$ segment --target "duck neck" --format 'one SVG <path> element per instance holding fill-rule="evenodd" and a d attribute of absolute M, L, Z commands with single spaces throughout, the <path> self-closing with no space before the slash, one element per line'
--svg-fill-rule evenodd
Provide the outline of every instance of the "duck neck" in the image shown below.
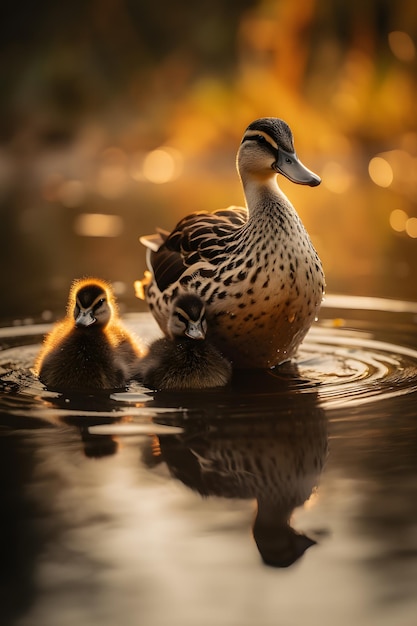
<path fill-rule="evenodd" d="M 276 174 L 275 176 L 262 178 L 254 177 L 248 177 L 242 181 L 250 221 L 264 221 L 271 216 L 276 215 L 277 209 L 283 210 L 287 213 L 295 212 L 295 210 L 286 196 L 278 186 Z"/>

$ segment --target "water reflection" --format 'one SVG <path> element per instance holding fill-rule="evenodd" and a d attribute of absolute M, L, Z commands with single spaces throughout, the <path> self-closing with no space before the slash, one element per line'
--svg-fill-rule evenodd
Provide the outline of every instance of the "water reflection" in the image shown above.
<path fill-rule="evenodd" d="M 329 300 L 322 311 L 322 320 L 305 341 L 296 363 L 270 372 L 238 372 L 229 389 L 203 393 L 153 393 L 134 383 L 127 392 L 89 396 L 61 395 L 46 391 L 30 372 L 44 329 L 36 326 L 0 331 L 0 532 L 0 596 L 3 622 L 8 626 L 71 626 L 75 623 L 108 626 L 122 622 L 134 626 L 140 621 L 150 626 L 201 623 L 201 613 L 209 616 L 205 624 L 273 624 L 278 611 L 294 623 L 306 623 L 312 611 L 320 611 L 320 624 L 408 625 L 416 607 L 414 584 L 416 572 L 416 431 L 417 357 L 415 333 L 415 308 L 393 301 L 384 310 L 373 300 L 365 316 L 365 302 Z M 148 316 L 133 320 L 139 335 L 153 338 Z"/>
<path fill-rule="evenodd" d="M 109 407 L 109 403 L 108 396 L 103 394 L 102 397 L 84 396 L 72 396 L 70 401 L 66 398 L 61 396 L 50 402 L 50 409 L 52 414 L 55 408 L 61 411 L 58 419 L 61 426 L 68 426 L 77 433 L 82 443 L 83 452 L 87 458 L 95 458 L 97 459 L 117 453 L 119 448 L 119 442 L 113 435 L 107 434 L 98 437 L 90 433 L 90 428 L 95 425 L 110 424 L 119 421 L 119 417 L 111 418 L 106 418 L 102 416 L 97 416 L 97 411 L 106 411 Z M 85 411 L 89 411 L 89 406 L 92 413 L 91 417 L 85 415 Z"/>
<path fill-rule="evenodd" d="M 317 485 L 327 455 L 327 423 L 323 412 L 318 406 L 316 394 L 302 394 L 292 397 L 281 383 L 282 398 L 264 396 L 253 419 L 247 420 L 239 418 L 238 412 L 235 419 L 222 421 L 230 407 L 220 406 L 204 407 L 207 414 L 218 413 L 212 422 L 204 418 L 204 426 L 200 431 L 193 423 L 181 422 L 185 433 L 178 435 L 165 435 L 154 438 L 144 455 L 144 461 L 151 467 L 158 463 L 166 463 L 172 475 L 203 496 L 214 496 L 237 499 L 256 499 L 257 509 L 253 525 L 253 534 L 256 544 L 264 562 L 270 565 L 284 567 L 291 565 L 315 542 L 306 535 L 295 530 L 291 525 L 291 517 L 295 508 L 303 505 L 310 497 Z M 265 374 L 266 382 L 270 383 L 271 379 Z"/>

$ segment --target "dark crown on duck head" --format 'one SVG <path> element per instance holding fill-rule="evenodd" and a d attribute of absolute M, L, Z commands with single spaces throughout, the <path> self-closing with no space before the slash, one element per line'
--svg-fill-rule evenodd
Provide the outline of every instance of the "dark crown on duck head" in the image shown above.
<path fill-rule="evenodd" d="M 197 296 L 193 294 L 187 294 L 179 296 L 173 303 L 172 310 L 168 321 L 167 334 L 172 338 L 182 338 L 186 337 L 193 340 L 201 340 L 205 339 L 207 328 L 207 322 L 205 316 L 205 306 L 203 301 Z"/>
<path fill-rule="evenodd" d="M 186 314 L 188 318 L 192 321 L 196 321 L 200 320 L 204 311 L 204 304 L 202 300 L 197 296 L 192 294 L 186 294 L 177 298 L 174 304 L 174 308 L 176 311 L 180 310 Z"/>
<path fill-rule="evenodd" d="M 77 299 L 83 308 L 88 308 L 101 296 L 107 297 L 105 296 L 107 295 L 101 286 L 93 283 L 84 286 L 77 291 Z"/>
<path fill-rule="evenodd" d="M 246 131 L 258 131 L 267 135 L 284 149 L 289 152 L 294 152 L 293 134 L 287 123 L 279 118 L 268 117 L 266 118 L 261 118 L 252 122 L 247 128 Z M 245 139 L 244 135 L 243 142 Z"/>

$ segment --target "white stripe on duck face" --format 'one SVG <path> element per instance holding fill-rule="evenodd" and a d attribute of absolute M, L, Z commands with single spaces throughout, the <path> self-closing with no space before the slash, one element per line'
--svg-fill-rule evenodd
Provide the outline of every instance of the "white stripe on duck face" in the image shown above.
<path fill-rule="evenodd" d="M 253 139 L 257 139 L 255 138 L 261 136 L 276 150 L 278 150 L 278 144 L 272 139 L 270 135 L 265 132 L 261 130 L 247 130 L 243 138 L 242 143 L 247 140 Z"/>

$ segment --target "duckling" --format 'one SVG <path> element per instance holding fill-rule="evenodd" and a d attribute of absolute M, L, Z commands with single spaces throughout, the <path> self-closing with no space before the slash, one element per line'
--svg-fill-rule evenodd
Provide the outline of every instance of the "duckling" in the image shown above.
<path fill-rule="evenodd" d="M 166 334 L 171 305 L 181 291 L 192 291 L 205 300 L 209 338 L 236 367 L 269 368 L 292 358 L 319 312 L 324 290 L 324 276 L 320 260 L 295 209 L 278 186 L 277 174 L 282 175 L 295 183 L 312 186 L 320 185 L 321 179 L 301 163 L 295 152 L 291 129 L 283 120 L 271 117 L 255 120 L 246 128 L 237 156 L 237 166 L 246 199 L 246 208 L 232 207 L 212 213 L 195 212 L 182 219 L 171 233 L 161 230 L 154 235 L 141 237 L 141 242 L 148 248 L 147 259 L 148 268 L 143 281 L 135 281 L 137 297 L 144 295 L 151 311 L 162 330 Z"/>
<path fill-rule="evenodd" d="M 47 336 L 36 362 L 34 369 L 39 378 L 48 388 L 56 390 L 69 390 L 87 392 L 98 390 L 118 388 L 125 386 L 135 370 L 141 351 L 134 337 L 123 325 L 118 317 L 118 310 L 111 286 L 105 281 L 96 278 L 76 279 L 72 285 L 69 296 L 66 318 L 56 324 Z"/>
<path fill-rule="evenodd" d="M 203 301 L 195 295 L 189 293 L 179 297 L 173 302 L 167 326 L 168 337 L 159 338 L 149 347 L 149 352 L 139 363 L 139 377 L 147 387 L 162 390 L 178 390 L 210 388 L 224 386 L 230 381 L 232 369 L 230 363 L 223 357 L 219 351 L 206 340 L 207 322 L 205 316 L 205 307 Z"/>

